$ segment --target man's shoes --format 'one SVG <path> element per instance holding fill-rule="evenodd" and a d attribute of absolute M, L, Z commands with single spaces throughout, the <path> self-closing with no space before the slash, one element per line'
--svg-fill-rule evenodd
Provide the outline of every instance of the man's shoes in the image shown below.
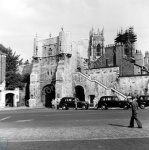
<path fill-rule="evenodd" d="M 128 128 L 134 128 L 134 126 L 128 126 Z"/>
<path fill-rule="evenodd" d="M 137 128 L 141 128 L 143 127 L 139 127 Z"/>

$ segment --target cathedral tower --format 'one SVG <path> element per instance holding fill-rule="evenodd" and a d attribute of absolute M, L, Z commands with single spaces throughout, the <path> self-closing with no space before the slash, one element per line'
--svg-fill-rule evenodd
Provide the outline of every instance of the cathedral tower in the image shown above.
<path fill-rule="evenodd" d="M 94 61 L 98 59 L 99 57 L 103 55 L 104 51 L 104 30 L 103 30 L 100 32 L 98 28 L 97 32 L 94 32 L 94 31 L 93 27 L 89 33 L 89 59 L 90 61 Z"/>

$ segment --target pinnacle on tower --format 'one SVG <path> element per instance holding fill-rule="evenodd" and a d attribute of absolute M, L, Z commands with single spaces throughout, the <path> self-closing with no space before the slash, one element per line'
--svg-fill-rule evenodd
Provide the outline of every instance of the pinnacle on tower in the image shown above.
<path fill-rule="evenodd" d="M 100 34 L 100 31 L 98 27 L 97 34 Z"/>
<path fill-rule="evenodd" d="M 63 25 L 61 28 L 62 32 L 63 30 Z"/>
<path fill-rule="evenodd" d="M 104 26 L 101 33 L 103 36 L 104 34 Z"/>
<path fill-rule="evenodd" d="M 50 39 L 51 37 L 51 32 L 49 35 Z"/>

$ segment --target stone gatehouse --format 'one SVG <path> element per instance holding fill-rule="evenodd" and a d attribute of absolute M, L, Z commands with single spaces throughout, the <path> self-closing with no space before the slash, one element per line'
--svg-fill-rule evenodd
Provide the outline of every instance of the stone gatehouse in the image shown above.
<path fill-rule="evenodd" d="M 30 78 L 30 97 L 34 104 L 31 105 L 34 107 L 42 106 L 45 107 L 51 107 L 51 103 L 52 99 L 59 98 L 66 96 L 77 96 L 80 100 L 85 101 L 92 103 L 94 98 L 98 99 L 104 95 L 118 95 L 121 99 L 125 99 L 128 94 L 148 94 L 149 73 L 147 68 L 143 66 L 142 61 L 143 61 L 141 52 L 136 50 L 135 47 L 126 49 L 127 48 L 125 44 L 116 44 L 112 45 L 104 46 L 104 34 L 103 29 L 100 33 L 99 29 L 96 33 L 93 28 L 89 34 L 89 40 L 85 39 L 78 42 L 72 41 L 70 32 L 66 32 L 62 29 L 59 33 L 57 37 L 51 37 L 51 36 L 47 39 L 43 39 L 37 36 L 35 37 L 34 42 L 33 63 L 32 72 Z"/>

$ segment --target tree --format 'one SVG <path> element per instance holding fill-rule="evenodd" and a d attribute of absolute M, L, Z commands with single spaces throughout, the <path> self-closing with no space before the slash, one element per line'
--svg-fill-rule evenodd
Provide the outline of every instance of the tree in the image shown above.
<path fill-rule="evenodd" d="M 0 45 L 0 51 L 6 54 L 6 88 L 12 90 L 16 88 L 18 88 L 22 89 L 24 85 L 23 81 L 23 77 L 18 73 L 17 74 L 18 67 L 21 63 L 22 65 L 22 60 L 24 59 L 20 59 L 20 55 L 16 55 L 16 52 L 13 52 L 11 48 L 5 48 L 1 43 Z"/>
<path fill-rule="evenodd" d="M 18 58 L 20 57 L 20 55 L 16 55 L 16 52 L 13 53 L 12 49 L 10 48 L 5 48 L 1 43 L 0 45 L 0 51 L 1 51 L 6 54 L 6 73 L 8 71 L 12 71 L 16 72 L 18 70 L 18 66 L 21 64 L 22 64 L 23 59 Z"/>
<path fill-rule="evenodd" d="M 10 90 L 14 90 L 16 88 L 20 88 L 22 90 L 24 86 L 23 77 L 23 76 L 18 73 L 17 73 L 13 71 L 7 71 L 6 74 L 6 88 Z"/>

